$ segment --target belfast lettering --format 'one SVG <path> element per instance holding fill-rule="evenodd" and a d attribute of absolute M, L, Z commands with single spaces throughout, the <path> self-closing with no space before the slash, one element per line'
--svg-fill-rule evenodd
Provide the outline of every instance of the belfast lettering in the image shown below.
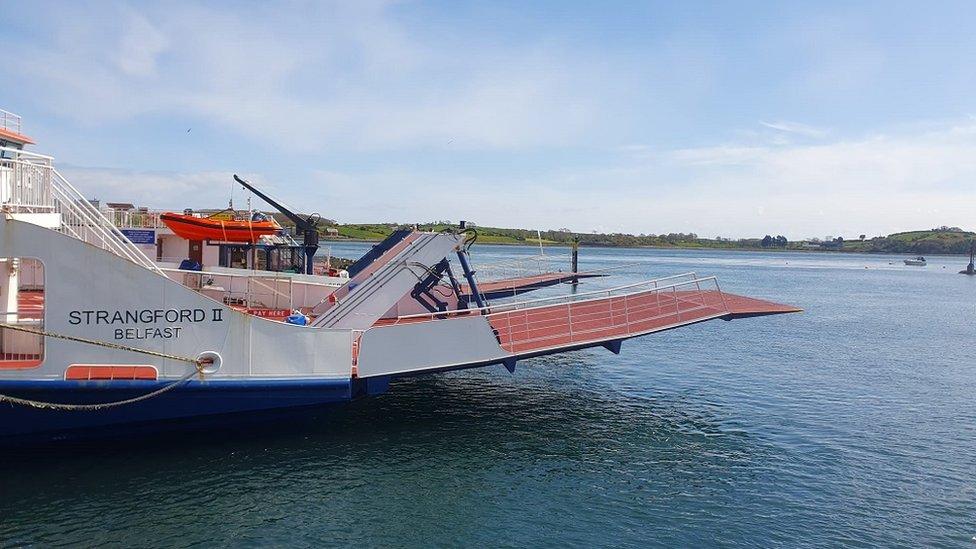
<path fill-rule="evenodd" d="M 182 327 L 165 327 L 163 328 L 117 328 L 114 332 L 115 339 L 139 340 L 146 339 L 171 339 L 179 337 Z"/>

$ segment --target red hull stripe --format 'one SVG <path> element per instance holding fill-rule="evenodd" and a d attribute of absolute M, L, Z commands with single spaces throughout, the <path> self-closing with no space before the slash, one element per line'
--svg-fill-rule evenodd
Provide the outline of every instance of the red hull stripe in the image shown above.
<path fill-rule="evenodd" d="M 65 373 L 65 380 L 157 380 L 157 371 L 155 367 L 147 365 L 109 365 L 87 364 L 73 364 L 68 367 Z"/>

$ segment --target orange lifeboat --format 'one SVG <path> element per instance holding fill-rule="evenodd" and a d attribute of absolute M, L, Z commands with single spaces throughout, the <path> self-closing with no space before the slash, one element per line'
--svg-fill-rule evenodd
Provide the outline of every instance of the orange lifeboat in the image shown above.
<path fill-rule="evenodd" d="M 160 214 L 160 219 L 177 235 L 188 240 L 211 240 L 229 242 L 245 242 L 254 243 L 258 241 L 261 236 L 274 234 L 282 228 L 272 219 L 246 220 L 232 219 L 220 214 L 214 216 L 203 218 L 190 215 L 167 212 Z"/>

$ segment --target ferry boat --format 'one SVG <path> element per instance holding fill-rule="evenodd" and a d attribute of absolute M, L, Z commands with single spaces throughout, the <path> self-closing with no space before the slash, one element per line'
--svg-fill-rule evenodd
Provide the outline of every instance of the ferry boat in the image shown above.
<path fill-rule="evenodd" d="M 529 358 L 600 346 L 618 354 L 625 340 L 706 321 L 796 312 L 798 308 L 724 292 L 715 277 L 687 273 L 608 289 L 523 301 L 492 301 L 481 289 L 470 259 L 474 230 L 462 226 L 446 232 L 397 231 L 349 268 L 349 278 L 309 311 L 307 326 L 274 321 L 225 300 L 195 278 L 164 271 L 60 174 L 51 157 L 26 151 L 18 120 L 0 134 L 0 363 L 0 444 L 25 444 L 163 428 L 176 428 L 201 420 L 233 421 L 250 412 L 336 405 L 387 391 L 393 378 L 498 364 L 514 374 L 517 363 Z M 270 296 L 290 299 L 294 287 L 266 287 L 261 277 L 241 274 L 246 283 Z M 439 291 L 444 285 L 451 289 L 449 297 Z"/>

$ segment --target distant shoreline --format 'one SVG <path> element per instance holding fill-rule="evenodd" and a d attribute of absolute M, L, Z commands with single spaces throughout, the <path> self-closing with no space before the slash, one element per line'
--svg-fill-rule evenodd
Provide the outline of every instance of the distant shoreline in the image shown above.
<path fill-rule="evenodd" d="M 976 239 L 976 233 L 946 226 L 924 230 L 903 232 L 869 238 L 864 235 L 850 239 L 827 237 L 822 240 L 815 238 L 791 241 L 781 235 L 750 238 L 704 238 L 692 233 L 644 234 L 636 235 L 620 233 L 576 233 L 566 229 L 541 231 L 480 226 L 471 227 L 477 232 L 477 244 L 488 244 L 532 246 L 546 246 L 570 247 L 575 240 L 582 247 L 601 247 L 627 249 L 717 249 L 772 252 L 825 252 L 891 254 L 914 256 L 936 255 L 968 255 L 971 245 Z M 445 222 L 430 224 L 335 224 L 328 227 L 329 234 L 322 234 L 321 239 L 331 242 L 379 242 L 399 228 L 412 226 L 434 231 L 456 229 L 455 225 Z"/>
<path fill-rule="evenodd" d="M 680 250 L 724 251 L 792 253 L 802 254 L 807 253 L 826 253 L 849 254 L 861 253 L 875 255 L 918 255 L 918 252 L 903 252 L 883 250 L 870 250 L 850 248 L 837 248 L 833 249 L 821 248 L 816 249 L 744 247 L 736 246 L 683 246 L 679 245 L 667 246 L 645 245 L 635 246 L 602 244 L 598 245 L 581 243 L 580 248 L 635 249 Z M 320 242 L 335 243 L 364 243 L 374 244 L 382 241 L 381 239 L 321 238 Z M 480 244 L 503 246 L 539 247 L 539 243 L 527 242 L 483 242 Z M 562 242 L 543 242 L 543 248 L 571 248 L 571 244 Z M 952 252 L 939 251 L 927 253 L 928 255 L 951 256 L 967 256 L 969 252 Z"/>

